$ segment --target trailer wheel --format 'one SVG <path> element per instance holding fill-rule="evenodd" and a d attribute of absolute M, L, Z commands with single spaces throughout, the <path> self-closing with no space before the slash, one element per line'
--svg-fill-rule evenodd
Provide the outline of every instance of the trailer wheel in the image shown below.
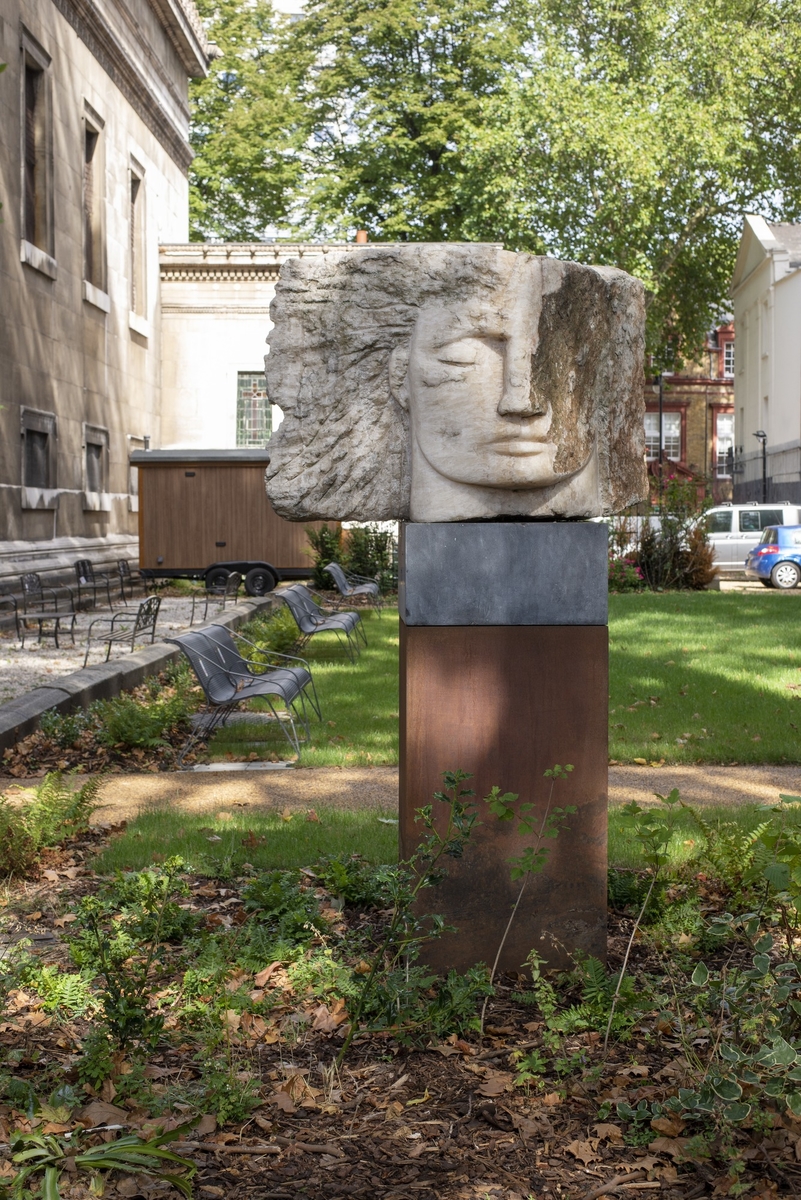
<path fill-rule="evenodd" d="M 224 589 L 228 578 L 229 572 L 225 567 L 216 567 L 207 571 L 205 577 L 205 587 L 210 590 Z"/>
<path fill-rule="evenodd" d="M 251 596 L 262 596 L 273 590 L 278 582 L 275 576 L 270 570 L 263 567 L 253 567 L 245 576 L 244 583 L 246 592 Z"/>

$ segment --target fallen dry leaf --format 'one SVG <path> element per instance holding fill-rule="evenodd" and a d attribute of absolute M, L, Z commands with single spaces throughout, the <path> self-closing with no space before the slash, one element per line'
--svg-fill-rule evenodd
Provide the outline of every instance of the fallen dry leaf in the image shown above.
<path fill-rule="evenodd" d="M 662 1136 L 657 1138 L 649 1144 L 648 1149 L 655 1153 L 666 1153 L 670 1155 L 674 1158 L 681 1159 L 689 1142 L 688 1138 L 671 1138 Z"/>
<path fill-rule="evenodd" d="M 67 925 L 77 921 L 78 917 L 74 914 L 66 914 L 63 916 L 55 919 L 54 924 L 54 928 L 63 928 Z"/>
<path fill-rule="evenodd" d="M 567 1153 L 571 1154 L 574 1158 L 578 1159 L 586 1166 L 597 1160 L 598 1156 L 596 1152 L 598 1144 L 598 1138 L 591 1141 L 587 1141 L 575 1140 L 566 1146 Z"/>
<path fill-rule="evenodd" d="M 556 1106 L 562 1103 L 562 1099 L 558 1092 L 546 1093 L 542 1098 L 543 1104 L 550 1106 Z"/>
<path fill-rule="evenodd" d="M 501 1095 L 508 1090 L 512 1090 L 513 1084 L 513 1077 L 511 1073 L 503 1072 L 490 1072 L 482 1084 L 476 1089 L 479 1094 L 486 1097 L 493 1097 Z"/>
<path fill-rule="evenodd" d="M 95 1100 L 83 1108 L 79 1115 L 81 1121 L 88 1127 L 104 1125 L 126 1124 L 129 1119 L 129 1113 L 124 1109 L 102 1100 Z"/>
<path fill-rule="evenodd" d="M 653 1130 L 670 1138 L 676 1138 L 685 1130 L 685 1122 L 677 1117 L 660 1116 L 653 1119 L 650 1124 Z"/>
<path fill-rule="evenodd" d="M 217 1122 L 216 1117 L 212 1114 L 205 1114 L 193 1128 L 193 1133 L 199 1136 L 205 1136 L 215 1132 L 217 1127 Z"/>
<path fill-rule="evenodd" d="M 600 1123 L 593 1126 L 593 1130 L 599 1139 L 619 1143 L 623 1143 L 623 1132 L 621 1128 L 611 1123 Z"/>

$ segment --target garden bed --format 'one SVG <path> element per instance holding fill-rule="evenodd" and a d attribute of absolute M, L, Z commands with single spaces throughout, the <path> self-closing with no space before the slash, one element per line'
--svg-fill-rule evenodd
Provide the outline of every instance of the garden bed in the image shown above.
<path fill-rule="evenodd" d="M 699 827 L 694 857 L 612 874 L 607 966 L 579 957 L 570 973 L 496 979 L 481 1033 L 479 1026 L 486 971 L 444 979 L 381 964 L 377 998 L 342 1063 L 337 1063 L 368 967 L 390 921 L 387 870 L 340 852 L 286 872 L 265 872 L 240 857 L 259 850 L 261 832 L 237 828 L 237 861 L 222 852 L 230 814 L 217 813 L 204 832 L 214 865 L 191 843 L 184 863 L 156 861 L 143 873 L 99 874 L 121 830 L 94 828 L 42 848 L 26 882 L 11 883 L 3 916 L 5 1017 L 0 1029 L 0 1138 L 40 1131 L 56 1139 L 87 1126 L 112 1125 L 110 1132 L 84 1135 L 81 1145 L 178 1127 L 179 1155 L 196 1165 L 199 1196 L 294 1197 L 463 1197 L 592 1196 L 648 1184 L 669 1200 L 705 1195 L 793 1195 L 800 1177 L 801 1124 L 795 1116 L 801 982 L 794 964 L 795 928 L 781 891 L 767 891 L 758 837 L 736 826 Z M 172 1198 L 168 1182 L 144 1171 L 108 1174 L 92 1195 Z M 660 821 L 632 813 L 630 843 L 660 845 Z M 115 999 L 114 973 L 96 957 L 102 940 L 130 984 L 128 1008 Z M 778 817 L 792 853 L 798 816 L 792 811 Z M 88 1198 L 87 1178 L 73 1178 L 64 1196 Z M 760 914 L 740 922 L 725 915 L 748 913 L 761 895 Z M 631 946 L 617 1004 L 616 979 Z"/>

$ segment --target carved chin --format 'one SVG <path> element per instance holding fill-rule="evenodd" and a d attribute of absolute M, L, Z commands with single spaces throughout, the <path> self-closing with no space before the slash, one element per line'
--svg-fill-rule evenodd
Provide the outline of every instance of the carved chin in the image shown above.
<path fill-rule="evenodd" d="M 555 470 L 556 445 L 551 445 L 540 454 L 524 455 L 497 453 L 471 456 L 475 461 L 463 461 L 467 456 L 455 456 L 456 461 L 434 461 L 420 448 L 421 454 L 431 469 L 444 478 L 456 484 L 491 489 L 518 491 L 546 489 L 557 485 L 579 473 L 588 464 L 591 454 L 576 467 L 567 471 Z"/>

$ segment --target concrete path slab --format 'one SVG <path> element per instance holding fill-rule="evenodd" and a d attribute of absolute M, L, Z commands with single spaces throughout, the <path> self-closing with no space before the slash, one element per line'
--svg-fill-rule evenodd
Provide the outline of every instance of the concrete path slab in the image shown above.
<path fill-rule="evenodd" d="M 141 809 L 151 806 L 176 806 L 186 811 L 205 811 L 242 806 L 264 809 L 309 808 L 324 805 L 341 808 L 377 808 L 392 816 L 398 806 L 398 770 L 393 767 L 357 768 L 332 767 L 263 771 L 247 769 L 230 773 L 159 773 L 110 776 L 102 789 L 103 808 L 98 818 L 115 822 L 132 819 Z M 666 794 L 676 786 L 685 800 L 694 804 L 717 805 L 774 803 L 780 793 L 801 794 L 801 766 L 742 766 L 738 767 L 685 765 L 656 768 L 622 766 L 609 769 L 609 803 L 655 803 L 655 793 Z M 0 792 L 6 791 L 12 799 L 26 784 L 20 780 L 0 779 Z M 513 781 L 501 781 L 504 786 L 511 786 Z"/>

